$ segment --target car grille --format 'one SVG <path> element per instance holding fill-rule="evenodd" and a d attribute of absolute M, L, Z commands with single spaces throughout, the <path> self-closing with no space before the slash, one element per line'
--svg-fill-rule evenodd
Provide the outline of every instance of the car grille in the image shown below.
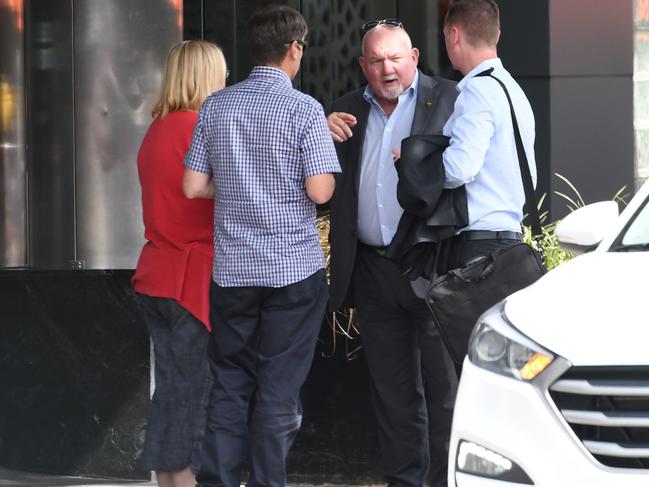
<path fill-rule="evenodd" d="M 565 419 L 589 452 L 602 464 L 613 467 L 624 468 L 649 469 L 649 367 L 573 367 L 564 374 L 550 388 L 550 395 Z"/>

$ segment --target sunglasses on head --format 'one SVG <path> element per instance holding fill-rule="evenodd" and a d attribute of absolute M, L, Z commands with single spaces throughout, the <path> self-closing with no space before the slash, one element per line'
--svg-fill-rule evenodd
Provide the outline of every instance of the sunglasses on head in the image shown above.
<path fill-rule="evenodd" d="M 383 19 L 381 20 L 376 20 L 367 22 L 362 25 L 361 28 L 362 33 L 364 34 L 368 32 L 376 27 L 380 25 L 384 25 L 396 28 L 404 28 L 403 23 L 397 19 Z"/>

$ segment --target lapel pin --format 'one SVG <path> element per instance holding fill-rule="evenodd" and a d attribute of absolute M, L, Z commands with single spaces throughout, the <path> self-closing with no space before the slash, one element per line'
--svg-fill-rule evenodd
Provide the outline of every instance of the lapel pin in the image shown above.
<path fill-rule="evenodd" d="M 429 99 L 427 99 L 425 103 L 425 105 L 427 108 L 431 108 L 432 106 L 432 101 Z"/>

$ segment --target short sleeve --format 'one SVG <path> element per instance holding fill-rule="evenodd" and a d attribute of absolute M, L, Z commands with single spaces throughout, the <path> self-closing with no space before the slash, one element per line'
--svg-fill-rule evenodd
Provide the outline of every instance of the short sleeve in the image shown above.
<path fill-rule="evenodd" d="M 209 154 L 204 127 L 204 119 L 205 115 L 204 108 L 205 104 L 200 110 L 193 133 L 191 145 L 183 161 L 186 169 L 197 172 L 211 174 L 211 168 L 209 160 Z"/>
<path fill-rule="evenodd" d="M 305 176 L 309 177 L 321 174 L 334 173 L 342 172 L 341 171 L 337 155 L 322 107 L 319 105 L 314 105 L 310 111 L 306 121 L 304 133 L 300 146 L 300 152 L 304 166 Z"/>

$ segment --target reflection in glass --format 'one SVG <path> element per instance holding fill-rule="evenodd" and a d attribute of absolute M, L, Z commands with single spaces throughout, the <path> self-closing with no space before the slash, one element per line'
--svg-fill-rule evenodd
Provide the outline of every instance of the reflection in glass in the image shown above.
<path fill-rule="evenodd" d="M 635 158 L 636 188 L 639 188 L 643 181 L 649 178 L 649 115 L 649 59 L 649 0 L 634 0 L 634 28 L 635 32 L 634 67 L 634 121 L 636 145 Z"/>
<path fill-rule="evenodd" d="M 26 174 L 24 141 L 23 82 L 23 61 L 24 57 L 22 0 L 0 0 L 0 216 L 0 268 L 24 266 L 27 262 L 26 245 Z"/>
<path fill-rule="evenodd" d="M 171 2 L 156 0 L 111 0 L 88 0 L 75 3 L 74 17 L 75 107 L 75 129 L 76 225 L 78 260 L 83 261 L 84 267 L 99 269 L 134 269 L 142 243 L 143 229 L 140 218 L 140 189 L 134 168 L 139 145 L 151 121 L 151 111 L 159 91 L 165 56 L 172 45 L 181 39 L 181 30 L 177 24 L 178 8 Z M 111 24 L 111 29 L 101 28 Z"/>

